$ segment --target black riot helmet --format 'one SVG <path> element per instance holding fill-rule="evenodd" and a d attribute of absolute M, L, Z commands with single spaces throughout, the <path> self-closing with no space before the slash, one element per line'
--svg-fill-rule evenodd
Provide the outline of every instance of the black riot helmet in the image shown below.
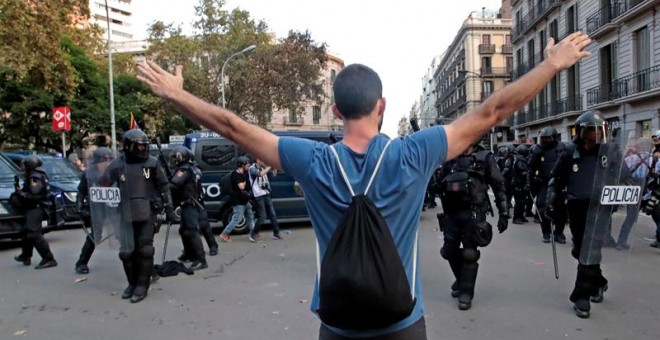
<path fill-rule="evenodd" d="M 176 165 L 181 165 L 187 163 L 191 161 L 193 157 L 192 151 L 188 148 L 184 146 L 178 146 L 174 147 L 170 155 L 171 164 Z"/>
<path fill-rule="evenodd" d="M 529 147 L 525 144 L 520 144 L 516 149 L 516 154 L 521 156 L 523 157 L 527 157 L 529 154 Z"/>
<path fill-rule="evenodd" d="M 148 159 L 149 155 L 149 140 L 146 134 L 141 130 L 136 129 L 132 129 L 125 132 L 123 138 L 123 149 L 125 156 L 134 160 L 144 160 Z"/>
<path fill-rule="evenodd" d="M 114 157 L 112 150 L 106 147 L 99 147 L 93 152 L 92 157 L 92 164 L 96 164 L 104 162 L 111 161 Z"/>
<path fill-rule="evenodd" d="M 549 148 L 554 147 L 557 143 L 557 131 L 555 128 L 551 127 L 545 127 L 540 131 L 539 135 L 540 143 L 539 143 L 541 147 L 545 148 Z"/>
<path fill-rule="evenodd" d="M 506 158 L 508 156 L 509 150 L 507 147 L 503 146 L 502 146 L 498 148 L 498 156 L 501 158 Z"/>
<path fill-rule="evenodd" d="M 589 141 L 595 144 L 603 144 L 607 142 L 607 134 L 609 131 L 607 121 L 596 111 L 587 111 L 578 117 L 575 122 L 576 138 L 583 141 Z M 595 134 L 590 134 L 591 130 L 595 132 Z"/>
<path fill-rule="evenodd" d="M 38 156 L 34 155 L 31 155 L 24 158 L 21 163 L 21 167 L 26 171 L 31 171 L 37 168 L 42 166 L 43 162 L 42 161 Z"/>
<path fill-rule="evenodd" d="M 237 158 L 237 168 L 241 167 L 247 164 L 250 164 L 250 159 L 247 157 L 245 156 L 241 156 Z"/>

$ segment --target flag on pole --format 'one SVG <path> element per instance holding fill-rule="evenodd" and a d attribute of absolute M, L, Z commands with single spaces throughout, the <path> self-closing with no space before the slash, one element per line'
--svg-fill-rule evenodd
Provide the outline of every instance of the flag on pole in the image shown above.
<path fill-rule="evenodd" d="M 131 111 L 130 118 L 130 129 L 137 129 L 139 130 L 140 128 L 137 122 L 134 117 L 133 113 Z"/>

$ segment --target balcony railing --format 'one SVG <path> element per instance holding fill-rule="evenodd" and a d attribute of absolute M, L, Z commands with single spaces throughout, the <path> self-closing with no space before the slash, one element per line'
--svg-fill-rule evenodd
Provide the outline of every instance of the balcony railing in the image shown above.
<path fill-rule="evenodd" d="M 481 68 L 480 69 L 480 74 L 483 76 L 508 76 L 508 72 L 507 72 L 509 69 L 505 67 L 483 67 Z"/>
<path fill-rule="evenodd" d="M 505 54 L 512 54 L 513 52 L 513 45 L 511 44 L 503 44 L 502 47 L 502 53 Z"/>
<path fill-rule="evenodd" d="M 520 37 L 529 29 L 535 25 L 538 21 L 547 16 L 547 15 L 554 7 L 558 7 L 563 0 L 538 0 L 534 6 L 522 17 L 520 22 L 516 23 L 512 28 L 512 39 L 516 39 Z"/>
<path fill-rule="evenodd" d="M 611 22 L 623 14 L 628 10 L 628 5 L 626 0 L 620 0 L 606 5 L 587 18 L 586 21 L 587 29 L 586 27 L 587 34 L 591 34 L 605 25 Z"/>
<path fill-rule="evenodd" d="M 494 54 L 496 49 L 494 44 L 480 44 L 479 47 L 479 53 L 482 54 Z"/>
<path fill-rule="evenodd" d="M 625 77 L 619 78 L 609 83 L 598 86 L 587 90 L 587 106 L 592 106 L 644 92 L 660 88 L 660 64 L 653 67 L 640 71 Z"/>
<path fill-rule="evenodd" d="M 283 125 L 288 126 L 300 126 L 304 125 L 304 117 L 290 117 L 287 116 L 283 117 Z"/>
<path fill-rule="evenodd" d="M 515 117 L 514 121 L 515 125 L 520 125 L 560 115 L 567 112 L 578 111 L 582 110 L 582 95 L 576 95 L 574 96 L 560 99 L 536 107 L 532 106 L 518 112 Z"/>

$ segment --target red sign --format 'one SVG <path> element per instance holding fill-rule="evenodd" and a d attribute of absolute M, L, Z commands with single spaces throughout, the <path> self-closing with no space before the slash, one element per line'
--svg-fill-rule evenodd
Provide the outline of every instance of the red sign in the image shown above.
<path fill-rule="evenodd" d="M 71 115 L 70 108 L 66 107 L 56 107 L 52 109 L 52 125 L 53 131 L 70 131 L 71 127 Z"/>

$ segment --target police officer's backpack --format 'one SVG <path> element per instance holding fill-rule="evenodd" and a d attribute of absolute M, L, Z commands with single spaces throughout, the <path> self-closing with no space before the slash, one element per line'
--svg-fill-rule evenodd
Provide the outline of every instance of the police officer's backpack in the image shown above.
<path fill-rule="evenodd" d="M 364 194 L 355 195 L 337 154 L 332 145 L 331 149 L 337 160 L 339 168 L 352 196 L 352 200 L 345 214 L 333 233 L 321 263 L 317 247 L 317 255 L 319 294 L 319 306 L 318 313 L 324 324 L 338 328 L 359 330 L 384 328 L 408 317 L 415 306 L 414 288 L 415 273 L 413 269 L 413 285 L 409 284 L 404 267 L 388 226 L 378 209 L 367 195 L 368 191 L 377 172 L 389 143 L 389 141 L 379 159 Z M 417 237 L 413 249 L 413 267 L 416 268 Z"/>
<path fill-rule="evenodd" d="M 450 172 L 443 180 L 441 184 L 443 199 L 451 202 L 477 204 L 482 203 L 485 198 L 485 190 L 484 186 L 486 185 L 485 176 L 486 159 L 489 153 L 487 150 L 481 150 L 473 154 L 465 156 L 458 156 L 452 163 Z"/>

